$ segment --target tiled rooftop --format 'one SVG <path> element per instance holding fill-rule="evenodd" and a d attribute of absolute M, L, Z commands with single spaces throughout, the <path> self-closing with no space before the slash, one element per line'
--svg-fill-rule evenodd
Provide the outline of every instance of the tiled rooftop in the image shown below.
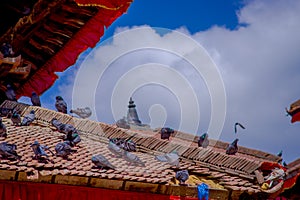
<path fill-rule="evenodd" d="M 207 148 L 199 148 L 196 142 L 198 138 L 185 133 L 177 132 L 169 140 L 161 140 L 158 132 L 129 130 L 118 128 L 115 126 L 89 120 L 76 118 L 69 115 L 39 107 L 35 107 L 14 102 L 5 101 L 0 107 L 20 110 L 22 117 L 32 110 L 36 111 L 36 119 L 32 125 L 28 126 L 15 127 L 11 123 L 10 119 L 3 117 L 3 123 L 7 126 L 8 132 L 7 139 L 1 138 L 0 142 L 4 141 L 16 144 L 18 153 L 21 157 L 20 161 L 13 161 L 1 159 L 0 166 L 0 170 L 16 171 L 19 172 L 18 177 L 12 175 L 11 180 L 30 180 L 34 181 L 43 177 L 45 182 L 57 183 L 76 184 L 72 178 L 62 179 L 62 177 L 82 177 L 79 185 L 97 186 L 101 187 L 105 185 L 96 180 L 126 181 L 163 185 L 170 185 L 175 184 L 174 174 L 175 175 L 174 167 L 165 163 L 158 162 L 154 158 L 155 155 L 166 153 L 177 150 L 180 156 L 180 169 L 188 169 L 192 178 L 188 180 L 190 186 L 203 182 L 207 183 L 211 188 L 232 190 L 242 192 L 256 193 L 261 192 L 254 173 L 260 167 L 263 162 L 276 162 L 281 159 L 274 155 L 259 151 L 243 147 L 239 147 L 239 152 L 235 155 L 226 155 L 225 150 L 228 143 L 217 141 L 209 141 L 214 145 Z M 54 148 L 56 144 L 62 141 L 61 137 L 65 135 L 59 132 L 51 125 L 51 121 L 54 117 L 58 119 L 62 122 L 74 125 L 79 132 L 82 140 L 75 148 L 77 151 L 70 156 L 69 159 L 53 156 L 49 152 L 49 158 L 52 162 L 43 163 L 33 159 L 34 154 L 30 146 L 37 139 L 40 144 L 47 145 L 54 152 Z M 137 145 L 137 152 L 133 153 L 138 155 L 147 167 L 137 166 L 129 166 L 125 159 L 113 157 L 107 147 L 109 138 L 127 138 L 134 135 L 132 139 Z M 106 157 L 116 168 L 116 170 L 108 169 L 95 169 L 91 160 L 91 156 L 99 153 Z M 161 188 L 151 192 L 169 193 L 165 191 L 162 192 Z"/>

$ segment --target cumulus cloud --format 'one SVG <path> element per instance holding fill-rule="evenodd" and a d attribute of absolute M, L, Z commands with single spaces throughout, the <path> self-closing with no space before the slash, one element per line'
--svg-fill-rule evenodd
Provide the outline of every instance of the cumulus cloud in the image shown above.
<path fill-rule="evenodd" d="M 188 96 L 195 93 L 199 108 L 199 119 L 195 120 L 195 115 L 187 113 L 185 119 L 190 122 L 192 127 L 196 122 L 198 129 L 193 134 L 200 134 L 208 130 L 211 116 L 211 108 L 217 105 L 212 105 L 207 83 L 204 77 L 196 71 L 190 63 L 181 56 L 175 55 L 172 51 L 180 45 L 181 54 L 187 55 L 196 50 L 176 36 L 176 31 L 180 32 L 193 39 L 205 48 L 218 68 L 225 85 L 227 99 L 226 104 L 227 111 L 225 123 L 220 139 L 231 142 L 236 136 L 240 138 L 241 145 L 275 153 L 282 149 L 284 150 L 284 160 L 291 161 L 299 156 L 298 142 L 300 138 L 299 131 L 299 124 L 290 124 L 289 117 L 285 116 L 284 108 L 300 97 L 300 90 L 298 86 L 300 78 L 298 71 L 300 64 L 298 52 L 300 52 L 300 27 L 298 23 L 300 19 L 300 2 L 291 0 L 256 1 L 250 1 L 237 12 L 239 24 L 235 30 L 230 30 L 223 27 L 214 26 L 207 30 L 192 34 L 183 26 L 175 31 L 169 31 L 161 32 L 149 27 L 142 34 L 137 32 L 129 37 L 116 37 L 124 32 L 142 27 L 122 27 L 116 30 L 116 35 L 110 40 L 94 49 L 83 62 L 79 70 L 75 70 L 71 73 L 69 82 L 58 89 L 65 94 L 74 107 L 87 106 L 95 107 L 94 119 L 108 123 L 114 123 L 116 119 L 126 114 L 129 97 L 134 96 L 141 121 L 157 126 L 164 124 L 178 129 L 182 120 L 182 112 L 189 112 L 196 109 L 195 105 L 187 100 L 179 100 L 178 95 Z M 147 75 L 144 71 L 135 71 L 134 76 L 122 83 L 123 89 L 116 94 L 113 93 L 123 77 L 135 68 L 141 68 L 146 65 L 151 65 L 151 74 Z M 179 84 L 173 90 L 156 81 L 152 82 L 146 79 L 150 77 L 182 83 L 188 81 L 187 85 Z M 237 120 L 247 128 L 234 135 L 233 126 Z M 144 47 L 163 44 L 165 49 L 152 48 L 136 49 L 134 45 L 143 43 Z M 133 90 L 127 91 L 125 85 L 132 89 L 137 80 L 144 80 L 146 84 Z M 117 114 L 113 110 L 112 98 L 118 99 Z M 163 71 L 157 68 L 157 64 L 169 67 L 170 71 Z M 182 75 L 182 79 L 174 79 L 173 70 Z M 184 131 L 191 132 L 189 128 L 185 126 Z M 72 95 L 63 91 L 73 91 Z M 156 120 L 161 116 L 163 120 Z M 182 109 L 183 102 L 186 107 Z M 85 77 L 83 80 L 77 77 Z M 132 49 L 128 51 L 123 48 Z"/>

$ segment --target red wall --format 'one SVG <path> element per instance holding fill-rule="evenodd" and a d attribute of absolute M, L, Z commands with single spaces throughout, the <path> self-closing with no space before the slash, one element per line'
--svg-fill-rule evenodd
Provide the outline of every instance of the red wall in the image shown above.
<path fill-rule="evenodd" d="M 70 199 L 75 200 L 86 200 L 84 199 L 93 200 L 131 200 L 171 200 L 170 196 L 166 195 L 153 194 L 149 193 L 127 192 L 129 191 L 112 190 L 96 188 L 83 187 L 77 186 L 73 186 L 54 184 L 30 183 L 26 182 L 0 181 L 0 199 L 3 200 L 66 200 Z"/>

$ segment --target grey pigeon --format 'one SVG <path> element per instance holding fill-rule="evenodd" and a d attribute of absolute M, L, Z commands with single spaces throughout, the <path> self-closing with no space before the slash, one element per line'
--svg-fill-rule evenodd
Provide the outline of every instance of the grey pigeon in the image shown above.
<path fill-rule="evenodd" d="M 208 148 L 207 147 L 209 144 L 208 135 L 209 134 L 205 133 L 201 136 L 200 137 L 198 141 L 198 147 Z"/>
<path fill-rule="evenodd" d="M 103 155 L 99 154 L 97 155 L 93 155 L 91 161 L 92 159 L 92 161 L 96 166 L 102 168 L 100 169 L 104 168 L 108 168 L 115 169 L 117 168 L 111 164 Z"/>
<path fill-rule="evenodd" d="M 58 143 L 55 147 L 56 155 L 64 158 L 68 158 L 66 157 L 71 154 L 72 150 L 72 149 L 68 142 L 62 142 Z"/>
<path fill-rule="evenodd" d="M 162 139 L 168 139 L 169 141 L 169 139 L 172 133 L 173 135 L 174 131 L 174 130 L 168 127 L 165 127 L 160 130 L 161 138 Z"/>
<path fill-rule="evenodd" d="M 237 126 L 242 127 L 240 128 L 245 129 L 245 127 L 241 124 L 238 122 L 236 122 L 234 126 L 235 133 L 237 133 Z"/>
<path fill-rule="evenodd" d="M 131 139 L 136 135 L 134 135 L 128 138 L 111 138 L 108 140 L 112 142 L 122 149 L 126 151 L 127 151 L 131 152 L 136 151 L 136 145 Z"/>
<path fill-rule="evenodd" d="M 180 185 L 185 185 L 185 183 L 188 179 L 189 178 L 189 174 L 187 170 L 180 170 L 182 171 L 177 171 L 175 177 L 179 182 Z"/>
<path fill-rule="evenodd" d="M 141 159 L 136 155 L 127 151 L 124 151 L 124 155 L 123 156 L 124 160 L 125 160 L 131 164 L 137 165 L 141 165 L 141 166 L 145 167 L 145 163 L 141 161 Z"/>
<path fill-rule="evenodd" d="M 1 144 L 0 142 L 0 154 L 2 158 L 11 159 L 20 159 L 20 155 L 19 157 L 16 151 L 17 147 L 15 144 L 10 144 L 6 142 L 2 142 Z"/>
<path fill-rule="evenodd" d="M 54 117 L 51 121 L 51 123 L 59 132 L 63 132 L 61 131 L 65 128 L 65 124 L 64 124 L 57 119 L 55 118 Z"/>
<path fill-rule="evenodd" d="M 226 154 L 230 155 L 234 155 L 238 152 L 238 148 L 237 144 L 239 140 L 240 139 L 236 139 L 230 144 L 229 144 L 226 150 Z"/>
<path fill-rule="evenodd" d="M 177 152 L 178 151 L 171 151 L 173 152 L 162 155 L 155 156 L 155 159 L 161 162 L 166 162 L 171 165 L 175 166 L 179 166 L 179 156 Z"/>
<path fill-rule="evenodd" d="M 124 150 L 122 149 L 111 141 L 109 141 L 108 148 L 116 157 L 122 157 L 124 154 Z"/>
<path fill-rule="evenodd" d="M 25 115 L 21 123 L 22 126 L 29 126 L 35 119 L 35 111 L 33 110 L 31 110 L 29 114 Z"/>
<path fill-rule="evenodd" d="M 14 90 L 12 86 L 9 84 L 7 84 L 7 87 L 5 88 L 7 88 L 5 92 L 7 99 L 13 101 L 17 101 L 16 95 Z"/>
<path fill-rule="evenodd" d="M 116 126 L 120 128 L 129 129 L 130 129 L 130 126 L 127 121 L 125 117 L 121 118 L 123 119 L 120 119 L 116 122 Z"/>
<path fill-rule="evenodd" d="M 70 132 L 74 133 L 78 131 L 76 129 L 73 125 L 69 124 L 64 124 L 62 127 L 61 132 L 65 133 L 66 134 L 70 133 Z"/>
<path fill-rule="evenodd" d="M 33 145 L 32 143 L 31 146 L 33 151 L 35 155 L 35 158 L 38 159 L 42 159 L 46 157 L 48 157 L 48 154 L 44 151 L 47 150 L 53 155 L 54 155 L 52 151 L 50 151 L 49 147 L 48 147 L 45 145 L 40 145 L 38 141 L 34 141 Z"/>
<path fill-rule="evenodd" d="M 61 112 L 67 114 L 67 104 L 61 96 L 56 96 L 56 99 L 55 106 L 58 112 Z"/>
<path fill-rule="evenodd" d="M 90 108 L 88 107 L 84 107 L 86 108 L 78 108 L 74 110 L 75 109 L 70 110 L 70 113 L 74 113 L 79 116 L 79 117 L 84 119 L 90 117 L 92 114 L 92 112 Z"/>
<path fill-rule="evenodd" d="M 36 92 L 32 92 L 31 99 L 32 105 L 35 106 L 39 106 L 40 108 L 41 105 L 40 98 L 37 94 Z"/>
<path fill-rule="evenodd" d="M 3 124 L 2 119 L 0 116 L 0 137 L 5 137 L 6 139 L 7 135 L 7 130 L 5 125 Z"/>
<path fill-rule="evenodd" d="M 11 117 L 11 122 L 12 120 L 13 125 L 17 126 L 21 125 L 21 118 L 18 112 L 17 114 L 17 111 L 14 111 Z"/>

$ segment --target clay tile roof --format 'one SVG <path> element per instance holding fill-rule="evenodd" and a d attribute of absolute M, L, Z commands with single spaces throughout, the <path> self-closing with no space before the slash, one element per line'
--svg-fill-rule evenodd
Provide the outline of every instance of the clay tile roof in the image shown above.
<path fill-rule="evenodd" d="M 9 143 L 13 143 L 17 145 L 17 152 L 21 157 L 20 161 L 12 161 L 1 159 L 0 165 L 0 169 L 9 170 L 13 170 L 26 173 L 27 180 L 35 180 L 41 177 L 56 176 L 55 183 L 69 183 L 70 179 L 64 180 L 60 178 L 66 176 L 70 176 L 95 178 L 161 184 L 172 184 L 174 177 L 176 168 L 168 164 L 160 162 L 154 159 L 155 155 L 166 153 L 177 150 L 180 156 L 180 165 L 179 169 L 188 169 L 190 174 L 197 177 L 192 184 L 203 182 L 207 182 L 211 187 L 243 190 L 249 190 L 252 192 L 260 192 L 259 186 L 256 181 L 254 171 L 258 169 L 264 161 L 268 162 L 277 160 L 276 156 L 261 152 L 256 156 L 249 153 L 245 154 L 243 150 L 235 155 L 227 155 L 225 152 L 224 143 L 218 141 L 216 146 L 210 146 L 206 149 L 197 147 L 195 138 L 189 135 L 184 138 L 185 133 L 176 133 L 179 138 L 173 136 L 170 141 L 161 140 L 157 132 L 129 130 L 118 128 L 112 125 L 106 124 L 85 119 L 81 119 L 65 114 L 39 107 L 35 107 L 10 101 L 5 101 L 0 108 L 17 109 L 24 116 L 32 110 L 36 110 L 36 119 L 32 125 L 17 127 L 12 125 L 10 119 L 3 117 L 3 123 L 7 126 L 8 132 L 7 138 L 0 138 L 0 142 L 5 141 Z M 57 131 L 50 123 L 53 117 L 55 117 L 64 123 L 73 124 L 79 132 L 82 140 L 75 148 L 77 151 L 70 156 L 68 160 L 49 154 L 49 159 L 53 162 L 40 162 L 34 159 L 34 155 L 30 145 L 33 141 L 38 140 L 40 144 L 46 145 L 54 152 L 55 145 L 59 142 L 64 134 Z M 133 152 L 146 164 L 146 167 L 136 166 L 129 166 L 125 159 L 113 157 L 107 147 L 109 138 L 127 138 L 131 136 L 137 147 L 137 152 Z M 91 160 L 92 155 L 101 153 L 105 157 L 116 167 L 116 170 L 98 169 L 93 168 L 93 164 Z M 81 179 L 80 184 L 91 184 L 85 179 Z M 250 151 L 254 152 L 256 151 L 247 148 L 241 147 Z"/>

